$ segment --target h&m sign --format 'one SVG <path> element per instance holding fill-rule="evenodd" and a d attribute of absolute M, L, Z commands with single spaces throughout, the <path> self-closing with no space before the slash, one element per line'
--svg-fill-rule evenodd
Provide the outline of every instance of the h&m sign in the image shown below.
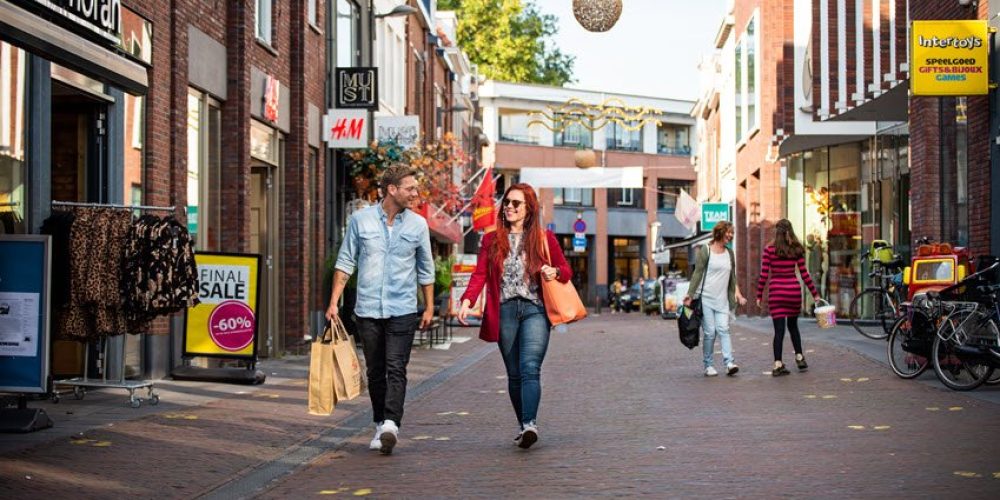
<path fill-rule="evenodd" d="M 362 109 L 355 110 L 349 109 L 329 109 L 323 120 L 323 138 L 330 148 L 363 148 L 367 146 L 368 140 L 368 112 Z"/>
<path fill-rule="evenodd" d="M 64 26 L 88 35 L 96 35 L 109 44 L 118 44 L 121 30 L 121 0 L 14 0 L 14 2 L 24 6 Z"/>
<path fill-rule="evenodd" d="M 344 108 L 377 110 L 378 106 L 378 73 L 376 67 L 347 67 L 336 69 L 335 79 L 336 95 L 336 108 Z"/>

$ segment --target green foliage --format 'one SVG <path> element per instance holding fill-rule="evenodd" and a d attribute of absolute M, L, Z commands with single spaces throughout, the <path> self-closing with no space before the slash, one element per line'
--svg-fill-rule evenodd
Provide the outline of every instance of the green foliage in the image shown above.
<path fill-rule="evenodd" d="M 435 296 L 437 296 L 444 292 L 449 290 L 452 283 L 452 267 L 456 261 L 453 256 L 444 257 L 438 256 L 434 258 L 435 270 Z"/>
<path fill-rule="evenodd" d="M 438 0 L 438 10 L 456 10 L 458 15 L 458 45 L 479 68 L 480 73 L 488 78 L 515 83 L 534 83 L 561 86 L 574 81 L 573 72 L 574 56 L 565 54 L 547 40 L 558 32 L 557 17 L 541 13 L 537 5 L 531 0 Z"/>

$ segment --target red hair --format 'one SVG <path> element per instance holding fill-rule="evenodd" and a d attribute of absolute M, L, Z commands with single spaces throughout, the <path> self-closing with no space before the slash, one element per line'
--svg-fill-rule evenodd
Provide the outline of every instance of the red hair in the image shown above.
<path fill-rule="evenodd" d="M 537 282 L 541 267 L 544 262 L 544 255 L 541 245 L 547 243 L 541 239 L 545 236 L 540 229 L 540 213 L 538 199 L 534 190 L 529 184 L 519 183 L 511 186 L 506 190 L 502 199 L 507 199 L 507 195 L 514 190 L 521 191 L 524 195 L 526 211 L 523 227 L 523 247 L 526 257 L 526 271 L 530 279 Z M 503 206 L 501 206 L 500 214 L 500 222 L 497 226 L 490 254 L 490 261 L 501 267 L 511 251 L 509 238 L 510 230 L 510 223 L 505 219 Z"/>

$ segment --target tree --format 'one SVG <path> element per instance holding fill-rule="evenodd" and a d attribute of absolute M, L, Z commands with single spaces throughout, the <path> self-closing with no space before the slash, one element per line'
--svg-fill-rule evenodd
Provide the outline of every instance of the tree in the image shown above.
<path fill-rule="evenodd" d="M 455 10 L 458 15 L 457 43 L 468 55 L 471 61 L 479 66 L 479 72 L 488 78 L 517 83 L 537 83 L 561 86 L 573 82 L 573 66 L 575 57 L 563 53 L 548 40 L 558 32 L 557 16 L 542 14 L 532 0 L 438 0 L 438 10 Z"/>

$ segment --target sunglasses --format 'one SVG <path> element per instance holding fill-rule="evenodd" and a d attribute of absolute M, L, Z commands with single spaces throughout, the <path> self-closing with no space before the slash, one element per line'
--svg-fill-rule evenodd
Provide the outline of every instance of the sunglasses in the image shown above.
<path fill-rule="evenodd" d="M 512 205 L 514 209 L 519 209 L 524 203 L 524 202 L 520 200 L 504 199 L 502 203 L 504 207 L 510 206 Z"/>

